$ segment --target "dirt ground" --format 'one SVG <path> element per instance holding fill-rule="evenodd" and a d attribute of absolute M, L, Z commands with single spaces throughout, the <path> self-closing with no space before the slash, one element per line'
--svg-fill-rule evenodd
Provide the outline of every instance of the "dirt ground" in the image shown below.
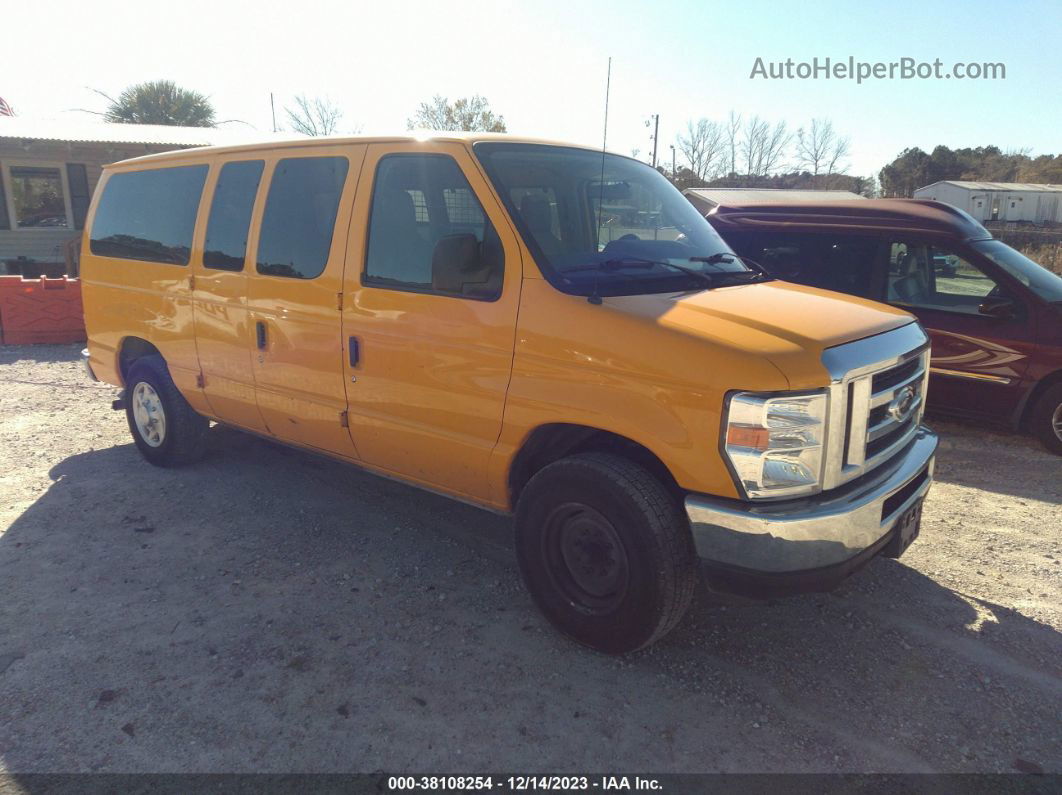
<path fill-rule="evenodd" d="M 428 772 L 945 771 L 1062 771 L 1062 462 L 1026 438 L 935 420 L 943 441 L 920 537 L 901 561 L 877 560 L 835 592 L 772 602 L 718 604 L 702 592 L 684 624 L 656 647 L 618 659 L 592 653 L 561 638 L 540 618 L 518 580 L 506 519 L 221 427 L 213 428 L 211 456 L 194 468 L 166 471 L 145 465 L 131 442 L 123 414 L 109 410 L 114 388 L 87 381 L 75 346 L 0 347 L 0 763 L 6 772 L 65 771 L 351 771 Z"/>

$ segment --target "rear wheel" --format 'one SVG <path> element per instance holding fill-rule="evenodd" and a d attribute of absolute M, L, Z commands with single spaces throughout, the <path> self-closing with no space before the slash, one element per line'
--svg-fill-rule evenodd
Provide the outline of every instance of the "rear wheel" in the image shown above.
<path fill-rule="evenodd" d="M 1062 456 L 1062 383 L 1050 387 L 1040 396 L 1033 408 L 1031 416 L 1031 429 L 1049 451 Z"/>
<path fill-rule="evenodd" d="M 175 386 L 162 356 L 153 355 L 140 358 L 133 363 L 126 378 L 125 405 L 128 423 L 136 446 L 145 459 L 157 466 L 169 467 L 187 464 L 199 459 L 205 450 L 209 421 L 194 411 Z"/>
<path fill-rule="evenodd" d="M 554 626 L 577 641 L 606 653 L 625 653 L 649 645 L 674 628 L 689 607 L 697 580 L 695 558 L 688 522 L 680 505 L 650 472 L 627 460 L 610 454 L 588 453 L 565 458 L 544 468 L 531 479 L 520 496 L 516 514 L 516 548 L 523 579 L 535 602 Z"/>

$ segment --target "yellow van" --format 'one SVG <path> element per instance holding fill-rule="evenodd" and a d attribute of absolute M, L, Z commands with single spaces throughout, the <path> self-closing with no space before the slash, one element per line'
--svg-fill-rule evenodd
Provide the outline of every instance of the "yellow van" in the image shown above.
<path fill-rule="evenodd" d="M 82 265 L 90 374 L 120 387 L 133 439 L 146 461 L 161 466 L 187 464 L 203 454 L 211 420 L 334 457 L 491 510 L 514 514 L 519 566 L 532 597 L 554 626 L 591 647 L 616 654 L 648 645 L 677 625 L 691 599 L 699 569 L 716 590 L 758 595 L 827 589 L 875 555 L 899 556 L 918 532 L 922 500 L 931 483 L 936 436 L 920 425 L 927 373 L 928 337 L 912 316 L 881 304 L 775 280 L 735 254 L 664 176 L 640 161 L 587 148 L 504 136 L 442 135 L 434 138 L 332 138 L 174 152 L 121 162 L 105 169 L 87 218 Z"/>

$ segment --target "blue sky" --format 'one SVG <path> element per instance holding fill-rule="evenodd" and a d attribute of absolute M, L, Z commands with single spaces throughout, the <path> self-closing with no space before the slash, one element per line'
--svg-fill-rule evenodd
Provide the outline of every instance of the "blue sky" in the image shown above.
<path fill-rule="evenodd" d="M 1004 148 L 1030 147 L 1035 154 L 1062 152 L 1062 57 L 1062 2 L 1009 2 L 814 3 L 704 0 L 523 2 L 352 2 L 250 3 L 183 1 L 177 4 L 110 0 L 51 2 L 43 22 L 39 3 L 4 8 L 4 65 L 0 73 L 0 93 L 23 116 L 63 117 L 72 108 L 104 109 L 91 87 L 116 95 L 129 83 L 164 77 L 211 95 L 221 119 L 240 119 L 262 130 L 271 129 L 269 92 L 276 94 L 278 110 L 298 92 L 326 95 L 345 110 L 344 126 L 358 125 L 367 133 L 400 131 L 418 103 L 436 93 L 453 97 L 484 94 L 514 132 L 600 144 L 607 57 L 614 58 L 608 148 L 625 153 L 650 150 L 645 119 L 660 113 L 660 160 L 670 159 L 668 145 L 689 118 L 723 118 L 731 110 L 797 126 L 824 116 L 852 140 L 851 174 L 872 174 L 906 147 L 999 145 Z M 762 81 L 748 78 L 757 55 L 767 61 L 856 58 L 865 61 L 921 60 L 1005 62 L 1006 80 L 882 80 L 862 84 L 833 80 Z"/>

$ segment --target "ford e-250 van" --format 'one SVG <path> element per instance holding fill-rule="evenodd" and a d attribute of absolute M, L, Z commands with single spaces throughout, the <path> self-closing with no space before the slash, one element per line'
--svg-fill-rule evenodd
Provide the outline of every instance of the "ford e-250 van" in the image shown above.
<path fill-rule="evenodd" d="M 82 265 L 90 373 L 120 387 L 133 439 L 148 463 L 166 466 L 190 463 L 203 453 L 211 420 L 320 453 L 515 517 L 517 555 L 526 586 L 547 618 L 569 636 L 600 650 L 620 653 L 650 644 L 677 624 L 690 602 L 699 568 L 716 590 L 760 595 L 829 588 L 875 555 L 899 556 L 918 532 L 922 501 L 931 484 L 936 437 L 921 424 L 928 364 L 928 336 L 909 313 L 869 301 L 778 281 L 743 263 L 665 177 L 641 161 L 585 148 L 486 135 L 465 137 L 317 139 L 270 145 L 186 150 L 117 163 L 105 169 L 87 218 Z"/>

